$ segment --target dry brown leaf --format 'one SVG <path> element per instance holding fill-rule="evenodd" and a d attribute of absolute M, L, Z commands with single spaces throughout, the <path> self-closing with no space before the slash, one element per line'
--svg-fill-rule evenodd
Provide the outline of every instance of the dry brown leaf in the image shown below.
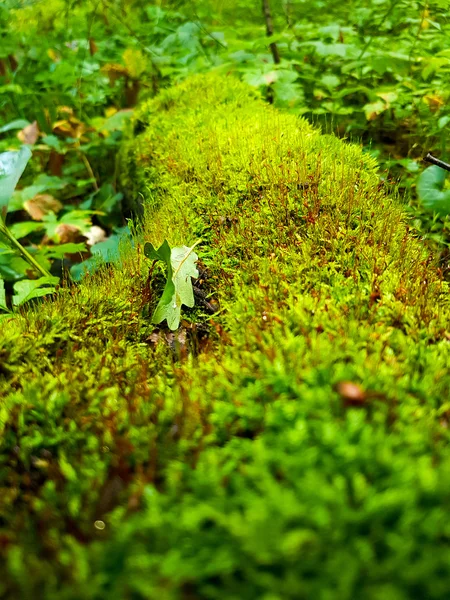
<path fill-rule="evenodd" d="M 68 106 L 62 105 L 57 108 L 57 112 L 60 113 L 68 114 L 70 116 L 74 115 L 73 114 L 73 110 L 72 108 Z"/>
<path fill-rule="evenodd" d="M 440 94 L 434 93 L 436 94 L 427 94 L 423 96 L 423 100 L 429 107 L 432 112 L 435 112 L 445 105 L 445 101 L 442 96 L 438 95 Z"/>
<path fill-rule="evenodd" d="M 101 227 L 94 225 L 90 229 L 85 235 L 87 239 L 87 244 L 90 246 L 103 241 L 106 239 L 106 232 Z"/>
<path fill-rule="evenodd" d="M 336 389 L 339 394 L 343 400 L 345 406 L 362 406 L 365 402 L 367 398 L 365 391 L 357 384 L 347 381 L 342 381 L 337 384 Z"/>
<path fill-rule="evenodd" d="M 78 119 L 74 117 L 69 118 L 56 121 L 53 125 L 53 132 L 57 134 L 62 135 L 76 139 L 82 139 L 83 134 L 89 131 L 93 131 L 93 129 L 82 122 Z"/>
<path fill-rule="evenodd" d="M 101 69 L 101 71 L 107 74 L 111 86 L 114 85 L 115 81 L 121 77 L 129 77 L 128 70 L 123 65 L 110 63 L 104 65 Z"/>
<path fill-rule="evenodd" d="M 59 239 L 59 243 L 63 244 L 68 243 L 80 243 L 85 241 L 85 238 L 81 232 L 78 228 L 72 225 L 62 223 L 56 227 L 55 232 Z"/>
<path fill-rule="evenodd" d="M 54 50 L 55 49 L 50 48 L 47 50 L 47 54 L 50 59 L 54 62 L 59 62 L 61 59 L 60 55 Z"/>
<path fill-rule="evenodd" d="M 90 55 L 93 56 L 98 50 L 98 48 L 95 42 L 91 37 L 89 40 L 89 45 Z"/>
<path fill-rule="evenodd" d="M 52 149 L 49 156 L 48 165 L 48 169 L 51 175 L 62 177 L 62 168 L 65 160 L 65 156 L 56 152 L 56 151 Z"/>
<path fill-rule="evenodd" d="M 24 203 L 24 207 L 25 209 L 33 219 L 39 221 L 46 215 L 51 212 L 57 213 L 63 206 L 61 202 L 49 194 L 39 194 Z"/>
<path fill-rule="evenodd" d="M 24 128 L 18 132 L 17 137 L 22 143 L 31 145 L 35 144 L 38 139 L 40 134 L 38 125 L 36 120 L 34 122 Z"/>

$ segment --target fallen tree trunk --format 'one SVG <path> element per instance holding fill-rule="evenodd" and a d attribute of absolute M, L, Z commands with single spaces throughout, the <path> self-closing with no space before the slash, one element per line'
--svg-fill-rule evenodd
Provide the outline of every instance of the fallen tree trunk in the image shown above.
<path fill-rule="evenodd" d="M 129 250 L 119 268 L 109 270 L 6 326 L 0 337 L 0 376 L 2 445 L 0 479 L 0 514 L 4 535 L 1 588 L 12 595 L 39 593 L 46 598 L 315 598 L 376 600 L 382 593 L 393 598 L 447 598 L 450 593 L 448 528 L 450 451 L 448 422 L 449 374 L 448 290 L 427 252 L 407 225 L 399 203 L 381 188 L 375 162 L 358 147 L 321 134 L 303 120 L 266 106 L 249 88 L 233 79 L 211 75 L 193 78 L 140 107 L 133 122 L 134 132 L 121 154 L 123 184 L 134 203 L 143 202 L 143 239 L 153 244 L 192 245 L 200 236 L 198 296 L 198 308 L 186 314 L 180 336 L 154 329 L 142 308 L 145 301 L 155 307 L 162 284 L 143 257 L 141 245 Z M 196 340 L 191 349 L 183 340 Z"/>

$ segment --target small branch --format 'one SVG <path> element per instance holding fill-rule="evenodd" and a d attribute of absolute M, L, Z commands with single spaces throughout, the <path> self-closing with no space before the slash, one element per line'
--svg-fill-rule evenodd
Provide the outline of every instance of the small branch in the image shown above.
<path fill-rule="evenodd" d="M 429 153 L 428 153 L 424 159 L 424 160 L 437 166 L 447 171 L 450 171 L 450 164 L 447 163 L 433 156 Z"/>
<path fill-rule="evenodd" d="M 262 0 L 262 7 L 266 25 L 266 31 L 267 37 L 273 37 L 273 23 L 270 8 L 269 0 Z M 277 45 L 274 41 L 269 45 L 273 58 L 275 64 L 280 64 L 280 57 Z"/>

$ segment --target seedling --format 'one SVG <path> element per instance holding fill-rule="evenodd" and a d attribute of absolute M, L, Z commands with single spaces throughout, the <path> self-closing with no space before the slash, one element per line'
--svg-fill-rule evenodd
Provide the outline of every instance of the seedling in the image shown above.
<path fill-rule="evenodd" d="M 191 278 L 198 278 L 198 272 L 195 264 L 198 259 L 197 255 L 193 250 L 200 240 L 190 247 L 185 246 L 177 247 L 171 249 L 166 239 L 157 251 L 151 243 L 145 244 L 144 253 L 147 258 L 164 261 L 167 266 L 167 280 L 161 297 L 152 318 L 152 322 L 156 324 L 160 323 L 166 319 L 170 329 L 174 330 L 178 328 L 181 316 L 181 308 L 183 304 L 189 307 L 193 307 L 195 302 Z"/>
<path fill-rule="evenodd" d="M 37 271 L 44 277 L 51 277 L 51 274 L 37 262 L 34 258 L 20 243 L 12 234 L 7 227 L 5 221 L 8 210 L 9 201 L 22 174 L 32 154 L 29 146 L 25 145 L 17 152 L 7 152 L 0 154 L 0 232 L 13 248 Z"/>
<path fill-rule="evenodd" d="M 15 287 L 16 294 L 13 298 L 13 305 L 19 305 L 33 298 L 45 295 L 54 291 L 54 287 L 41 287 L 48 285 L 55 285 L 59 281 L 58 277 L 53 277 L 45 268 L 41 266 L 29 252 L 24 248 L 7 227 L 5 221 L 8 210 L 9 201 L 22 174 L 32 154 L 29 146 L 25 145 L 17 152 L 7 152 L 0 154 L 0 233 L 12 248 L 21 255 L 23 259 L 29 263 L 31 267 L 41 275 L 40 279 L 16 282 Z M 7 305 L 3 279 L 0 282 L 0 309 L 9 312 Z"/>

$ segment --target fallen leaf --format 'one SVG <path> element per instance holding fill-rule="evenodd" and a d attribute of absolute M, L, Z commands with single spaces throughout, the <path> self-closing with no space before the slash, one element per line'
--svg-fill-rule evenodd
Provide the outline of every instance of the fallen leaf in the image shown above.
<path fill-rule="evenodd" d="M 72 108 L 68 106 L 62 105 L 57 108 L 58 113 L 62 113 L 67 114 L 71 116 L 73 115 L 73 110 Z"/>
<path fill-rule="evenodd" d="M 365 392 L 359 385 L 352 382 L 346 381 L 337 383 L 336 390 L 338 392 L 344 402 L 344 406 L 362 406 L 365 402 L 367 397 Z"/>
<path fill-rule="evenodd" d="M 22 143 L 30 145 L 34 145 L 38 139 L 40 133 L 37 121 L 35 121 L 28 125 L 18 132 L 17 137 Z"/>
<path fill-rule="evenodd" d="M 54 49 L 50 48 L 47 50 L 47 54 L 50 59 L 54 62 L 58 62 L 61 60 L 60 56 Z"/>
<path fill-rule="evenodd" d="M 98 48 L 95 42 L 91 37 L 89 40 L 89 47 L 90 55 L 93 56 L 98 50 Z"/>
<path fill-rule="evenodd" d="M 87 245 L 92 246 L 98 243 L 106 240 L 106 234 L 105 230 L 98 226 L 93 225 L 88 232 L 84 234 L 87 239 Z"/>
<path fill-rule="evenodd" d="M 49 194 L 38 194 L 24 203 L 24 208 L 34 220 L 40 221 L 43 217 L 51 212 L 56 213 L 60 211 L 63 207 L 61 202 Z"/>
<path fill-rule="evenodd" d="M 53 125 L 53 132 L 57 134 L 62 135 L 76 139 L 82 140 L 83 134 L 89 131 L 93 131 L 93 128 L 89 127 L 78 119 L 72 116 L 67 119 L 63 119 L 55 122 Z"/>
<path fill-rule="evenodd" d="M 111 86 L 114 85 L 115 81 L 121 77 L 128 77 L 129 75 L 127 69 L 123 65 L 111 63 L 106 63 L 101 69 L 101 71 L 107 74 Z"/>
<path fill-rule="evenodd" d="M 54 150 L 51 150 L 48 162 L 48 168 L 50 173 L 55 176 L 62 177 L 62 167 L 65 159 L 64 155 L 60 154 Z"/>
<path fill-rule="evenodd" d="M 61 223 L 55 228 L 55 232 L 58 237 L 59 243 L 63 244 L 68 243 L 79 243 L 86 240 L 81 232 L 78 228 L 74 226 L 69 224 Z"/>
<path fill-rule="evenodd" d="M 424 103 L 426 103 L 432 112 L 435 112 L 445 105 L 445 101 L 441 95 L 437 94 L 426 94 L 423 98 Z"/>

